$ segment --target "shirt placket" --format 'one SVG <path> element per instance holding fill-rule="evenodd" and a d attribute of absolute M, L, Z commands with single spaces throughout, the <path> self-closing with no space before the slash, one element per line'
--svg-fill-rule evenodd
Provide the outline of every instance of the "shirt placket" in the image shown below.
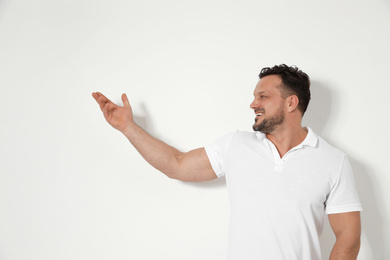
<path fill-rule="evenodd" d="M 276 147 L 272 142 L 267 139 L 266 140 L 270 148 L 273 155 L 274 161 L 274 171 L 277 172 L 282 172 L 284 168 L 285 163 L 287 158 L 292 152 L 301 148 L 302 146 L 300 145 L 295 147 L 291 149 L 281 158 L 279 153 Z"/>

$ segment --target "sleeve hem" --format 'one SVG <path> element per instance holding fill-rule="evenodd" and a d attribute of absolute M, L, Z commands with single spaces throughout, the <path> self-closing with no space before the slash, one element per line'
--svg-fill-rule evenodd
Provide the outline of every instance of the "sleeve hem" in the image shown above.
<path fill-rule="evenodd" d="M 208 157 L 210 163 L 215 174 L 216 174 L 217 178 L 224 176 L 224 174 L 223 170 L 221 170 L 217 162 L 216 161 L 211 159 L 212 158 L 213 158 L 212 152 L 209 148 L 208 146 L 204 147 L 204 148 Z"/>
<path fill-rule="evenodd" d="M 326 214 L 331 214 L 344 213 L 357 211 L 361 211 L 363 210 L 361 205 L 359 204 L 354 205 L 348 206 L 338 207 L 326 209 Z"/>

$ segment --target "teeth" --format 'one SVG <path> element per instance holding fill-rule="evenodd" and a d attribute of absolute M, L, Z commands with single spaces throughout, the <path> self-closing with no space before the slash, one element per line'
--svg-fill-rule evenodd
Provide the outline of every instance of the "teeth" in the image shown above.
<path fill-rule="evenodd" d="M 257 113 L 256 116 L 261 116 L 263 114 L 261 113 Z"/>

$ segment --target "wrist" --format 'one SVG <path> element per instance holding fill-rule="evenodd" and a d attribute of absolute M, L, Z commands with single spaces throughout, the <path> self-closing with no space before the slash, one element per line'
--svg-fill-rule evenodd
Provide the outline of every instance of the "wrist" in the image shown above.
<path fill-rule="evenodd" d="M 135 129 L 139 126 L 133 121 L 132 121 L 128 123 L 125 128 L 121 131 L 124 135 L 130 139 L 134 134 Z"/>

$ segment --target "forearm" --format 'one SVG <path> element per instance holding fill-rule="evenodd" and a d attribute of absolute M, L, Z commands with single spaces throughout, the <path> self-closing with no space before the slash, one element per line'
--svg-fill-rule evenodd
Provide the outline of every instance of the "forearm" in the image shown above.
<path fill-rule="evenodd" d="M 337 239 L 335 244 L 331 252 L 329 260 L 356 260 L 360 247 L 360 239 L 356 238 L 357 239 L 345 238 L 340 238 L 338 239 Z"/>
<path fill-rule="evenodd" d="M 175 175 L 179 169 L 178 157 L 182 154 L 180 151 L 155 138 L 149 134 L 135 123 L 131 123 L 122 133 L 124 134 L 145 160 L 151 165 L 168 176 L 171 177 Z"/>

